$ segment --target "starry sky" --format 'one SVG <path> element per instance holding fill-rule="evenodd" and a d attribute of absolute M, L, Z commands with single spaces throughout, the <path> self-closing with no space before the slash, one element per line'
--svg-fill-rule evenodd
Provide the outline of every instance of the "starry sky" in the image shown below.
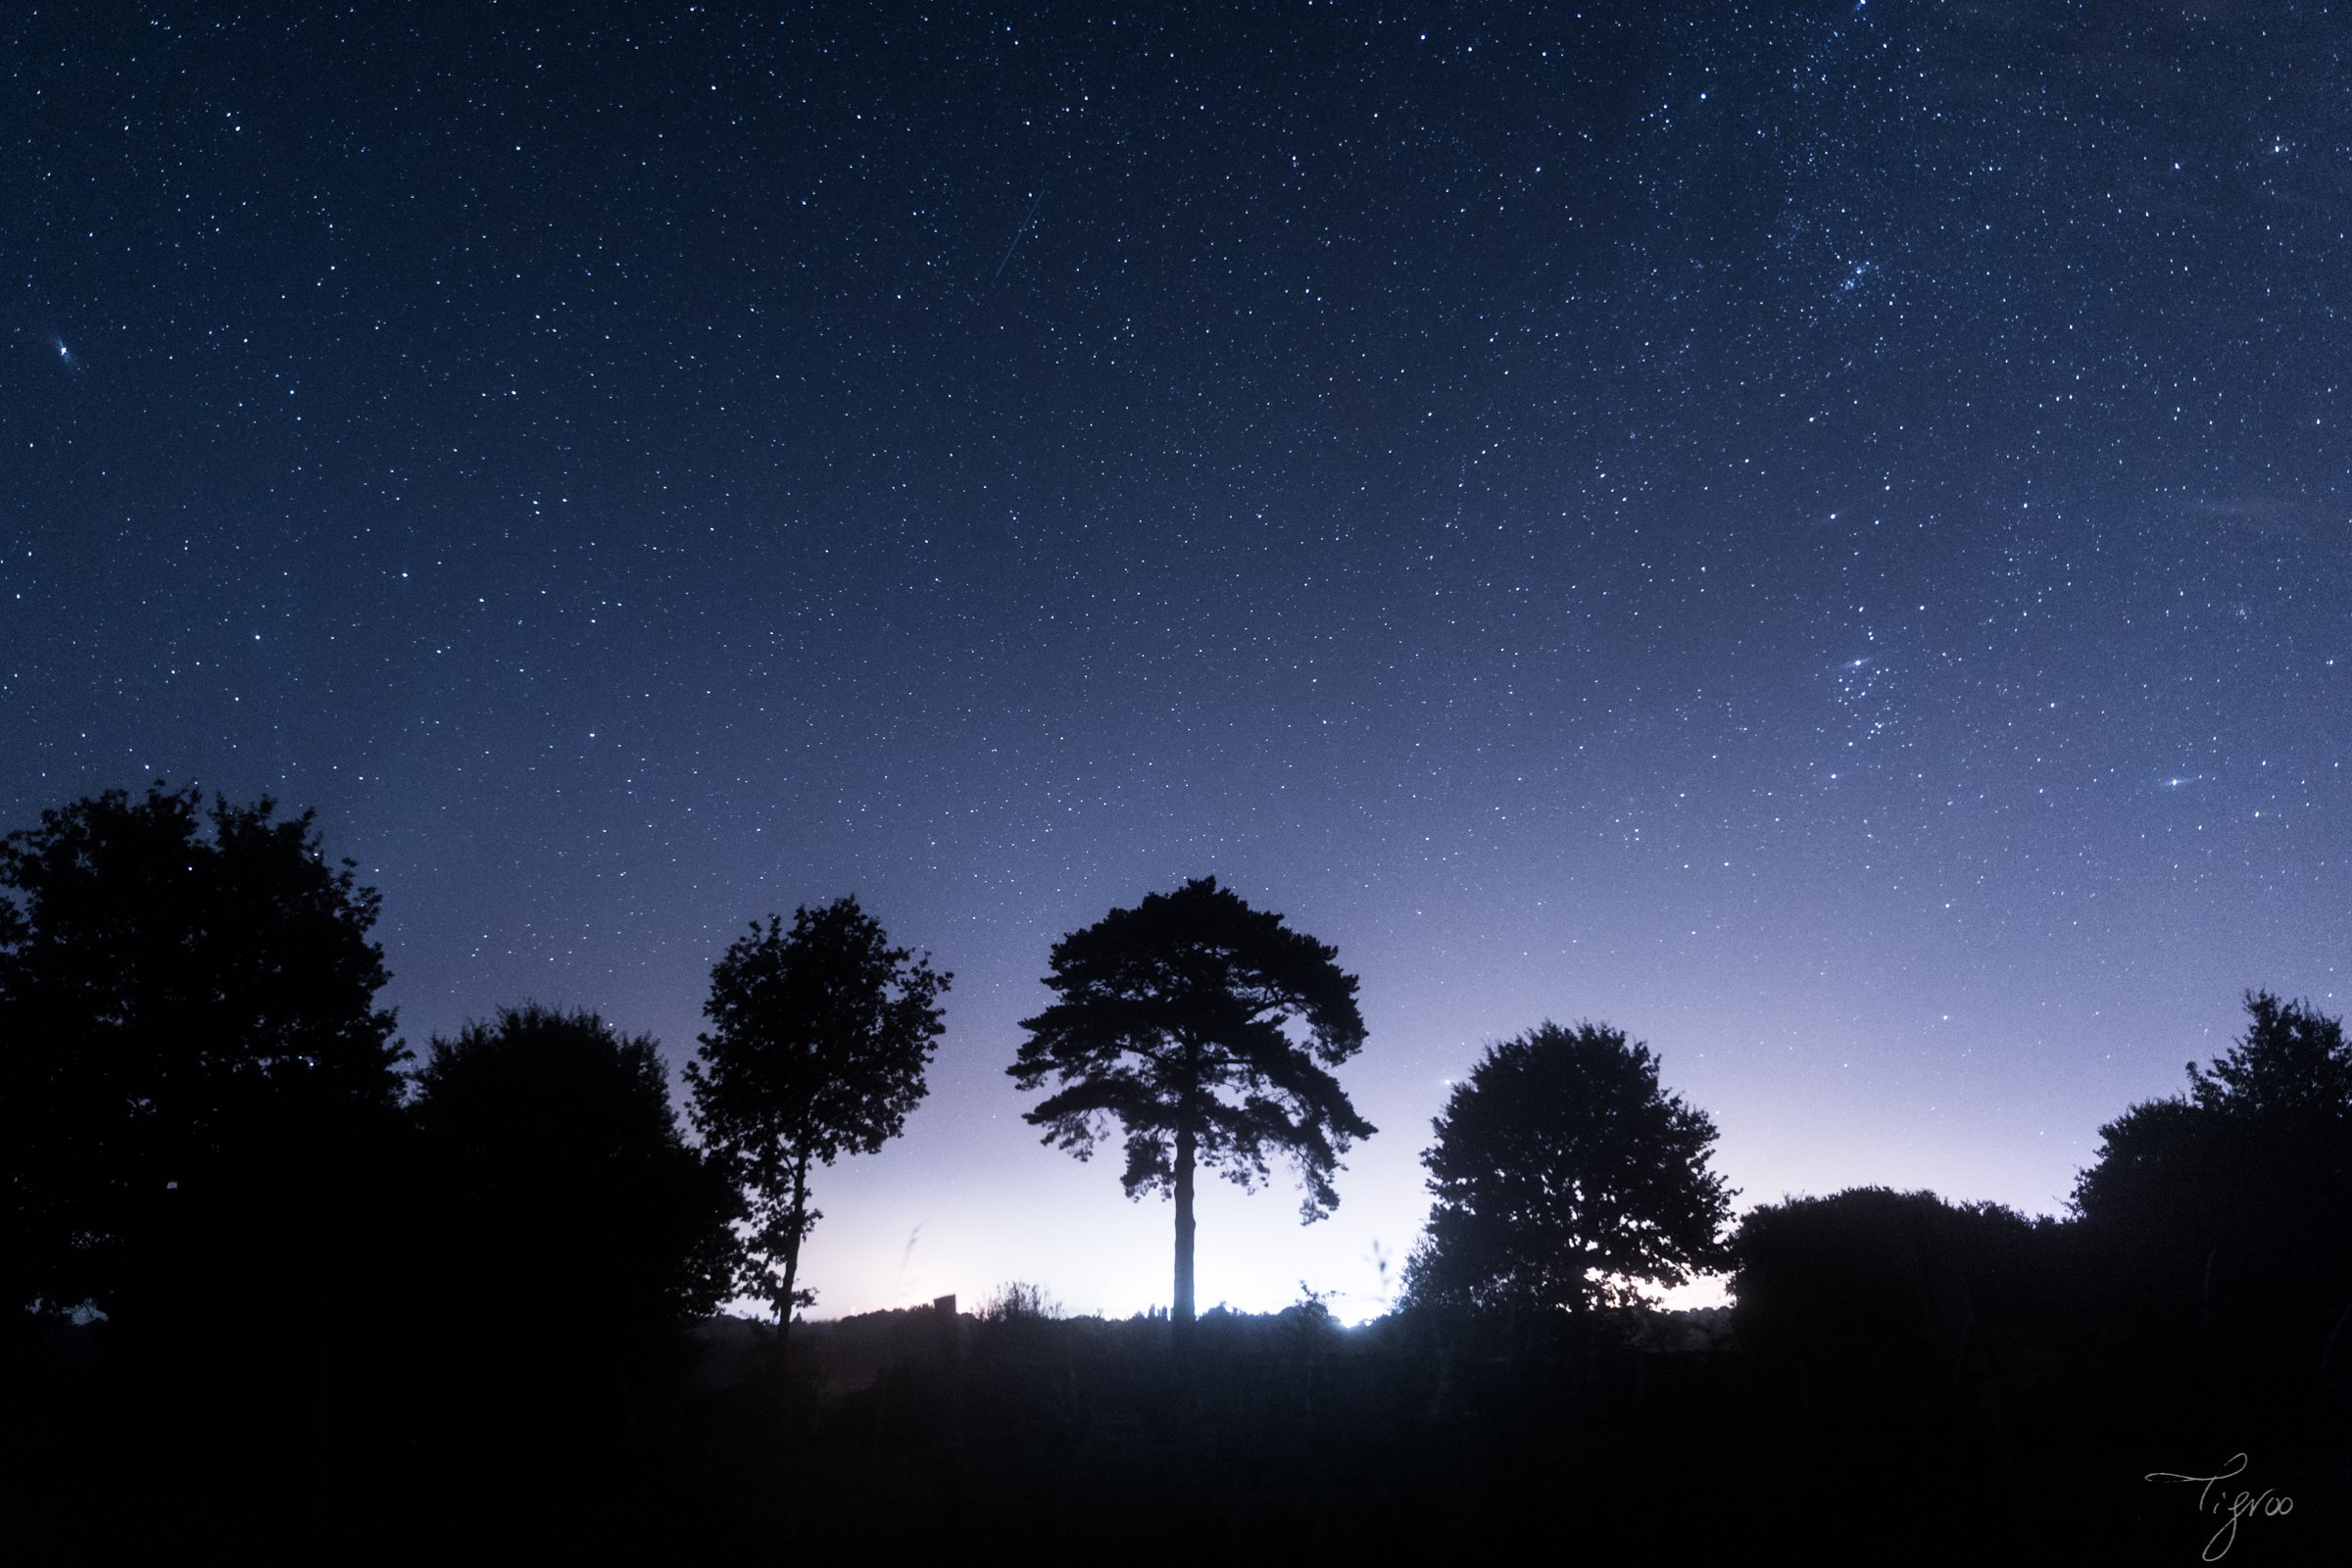
<path fill-rule="evenodd" d="M 1293 1189 L 1203 1195 L 1200 1300 L 1271 1309 L 1310 1283 L 1348 1317 L 1377 1311 L 1421 1222 L 1428 1120 L 1485 1045 L 1547 1019 L 1610 1021 L 1659 1051 L 1666 1085 L 1712 1114 L 1741 1204 L 1872 1182 L 2057 1212 L 2105 1121 L 2229 1043 L 2253 985 L 2343 1009 L 2352 865 L 2352 503 L 2342 380 L 2352 363 L 2352 19 L 2328 5 L 1775 0 L 1772 4 L 1071 6 L 193 5 L 19 7 L 0 26 L 0 822 L 156 776 L 317 808 L 325 843 L 382 891 L 390 993 L 412 1044 L 522 999 L 589 1007 L 687 1058 L 711 962 L 751 918 L 848 893 L 956 977 L 930 1096 L 898 1144 L 825 1173 L 804 1273 L 827 1316 L 1034 1279 L 1074 1310 L 1167 1300 L 1170 1211 L 1039 1143 L 1004 1073 L 1057 936 L 1203 873 L 1341 949 L 1371 1035 L 1343 1079 L 1381 1133 L 1352 1152 L 1334 1217 L 1301 1230 Z"/>

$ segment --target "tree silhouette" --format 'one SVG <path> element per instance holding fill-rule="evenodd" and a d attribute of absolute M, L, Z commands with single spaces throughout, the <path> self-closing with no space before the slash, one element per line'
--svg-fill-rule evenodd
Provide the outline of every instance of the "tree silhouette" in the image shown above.
<path fill-rule="evenodd" d="M 1707 1164 L 1717 1131 L 1708 1116 L 1659 1089 L 1656 1061 L 1647 1047 L 1605 1025 L 1581 1024 L 1572 1030 L 1547 1022 L 1517 1038 L 1491 1047 L 1435 1120 L 1436 1144 L 1423 1154 L 1435 1202 L 1426 1233 L 1406 1264 L 1404 1288 L 1410 1302 L 1585 1309 L 1639 1299 L 1634 1281 L 1672 1286 L 1727 1260 L 1718 1236 L 1729 1216 L 1731 1192 Z"/>
<path fill-rule="evenodd" d="M 700 1060 L 686 1068 L 696 1128 L 747 1197 L 751 1210 L 737 1288 L 771 1301 L 778 1314 L 780 1346 L 795 1310 L 815 1298 L 797 1284 L 801 1246 L 821 1213 L 808 1205 L 809 1170 L 847 1153 L 871 1152 L 902 1130 L 906 1116 L 926 1093 L 925 1070 L 944 1023 L 937 1000 L 954 978 L 906 950 L 891 947 L 883 928 L 847 896 L 815 910 L 798 908 L 789 934 L 774 916 L 731 946 L 713 969 Z"/>
<path fill-rule="evenodd" d="M 378 897 L 323 858 L 311 812 L 280 820 L 270 800 L 241 808 L 158 784 L 136 801 L 121 790 L 81 799 L 0 841 L 0 1178 L 6 1194 L 6 1311 L 37 1300 L 52 1313 L 91 1300 L 120 1320 L 280 1297 L 282 1280 L 307 1274 L 332 1250 L 363 1245 L 351 1211 L 323 1220 L 363 1178 L 365 1153 L 391 1123 L 401 1091 L 393 1014 L 373 1004 L 388 975 L 370 933 Z"/>
<path fill-rule="evenodd" d="M 2060 1272 L 2054 1259 L 2060 1227 L 1992 1202 L 1951 1203 L 1927 1191 L 1905 1193 L 1875 1187 L 1762 1205 L 1742 1217 L 1732 1242 L 1736 1330 L 1741 1347 L 1779 1368 L 1795 1369 L 1849 1411 L 1919 1403 L 1924 1395 L 1950 1391 L 1993 1363 L 2021 1358 L 2014 1347 L 2052 1330 Z"/>
<path fill-rule="evenodd" d="M 2093 1164 L 2080 1174 L 2072 1204 L 2111 1272 L 2128 1284 L 2128 1311 L 2157 1335 L 2191 1336 L 2206 1347 L 2194 1364 L 2210 1378 L 2274 1377 L 2291 1362 L 2300 1377 L 2325 1369 L 2340 1376 L 2352 1347 L 2352 1055 L 2338 1020 L 2263 991 L 2247 994 L 2248 1029 L 2205 1070 L 2189 1062 L 2186 1094 L 2134 1104 L 2103 1129 Z"/>
<path fill-rule="evenodd" d="M 412 1110 L 420 1135 L 423 1177 L 419 1199 L 434 1265 L 425 1271 L 449 1306 L 460 1309 L 555 1307 L 554 1319 L 594 1342 L 613 1336 L 637 1339 L 713 1307 L 728 1288 L 735 1194 L 724 1175 L 685 1143 L 672 1114 L 663 1065 L 651 1036 L 622 1037 L 593 1011 L 562 1012 L 532 1004 L 500 1010 L 494 1024 L 469 1023 L 453 1039 L 433 1039 Z"/>
<path fill-rule="evenodd" d="M 1113 1120 L 1125 1131 L 1127 1162 L 1122 1181 L 1129 1198 L 1166 1190 L 1175 1200 L 1174 1322 L 1182 1335 L 1195 1317 L 1195 1172 L 1200 1164 L 1219 1169 L 1247 1191 L 1267 1178 L 1269 1152 L 1288 1154 L 1305 1188 L 1301 1220 L 1311 1222 L 1338 1204 L 1330 1179 L 1352 1141 L 1374 1134 L 1328 1071 L 1360 1050 L 1366 1034 L 1355 1001 L 1358 980 L 1337 968 L 1337 950 L 1285 927 L 1281 915 L 1258 911 L 1208 877 L 1109 915 L 1054 945 L 1046 981 L 1057 1000 L 1020 1026 L 1028 1032 L 1008 1072 L 1025 1092 L 1053 1080 L 1060 1087 L 1025 1115 L 1048 1132 L 1044 1141 L 1087 1159 Z"/>
<path fill-rule="evenodd" d="M 1923 1482 L 1965 1494 L 2018 1494 L 2020 1445 L 2062 1433 L 2070 1453 L 2090 1419 L 2103 1419 L 2112 1399 L 2082 1396 L 2066 1227 L 1990 1202 L 1952 1203 L 1930 1192 L 1866 1188 L 1762 1205 L 1743 1215 L 1731 1244 L 1735 1261 L 1733 1330 L 1747 1397 L 1768 1422 L 1770 1438 L 1752 1446 L 1745 1480 L 1759 1499 L 1798 1494 L 1816 1475 L 1835 1472 L 1879 1540 L 1901 1541 L 1904 1516 L 1921 1517 Z M 1917 1560 L 1975 1561 L 1982 1544 L 1962 1535 L 1952 1555 L 1924 1544 L 1907 1554 Z"/>

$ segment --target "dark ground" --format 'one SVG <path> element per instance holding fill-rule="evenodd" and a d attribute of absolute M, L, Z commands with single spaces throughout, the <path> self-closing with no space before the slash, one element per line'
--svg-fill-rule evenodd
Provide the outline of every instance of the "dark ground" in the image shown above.
<path fill-rule="evenodd" d="M 2167 1408 L 2165 1390 L 2103 1396 L 2097 1369 L 2057 1364 L 1963 1367 L 1938 1382 L 1889 1360 L 1859 1375 L 1749 1354 L 1728 1336 L 1724 1313 L 1627 1317 L 1548 1340 L 1423 1319 L 1343 1330 L 1297 1310 L 1276 1316 L 1206 1315 L 1187 1371 L 1172 1357 L 1165 1321 L 948 1318 L 926 1309 L 796 1327 L 790 1370 L 776 1364 L 770 1329 L 726 1319 L 703 1326 L 688 1348 L 618 1371 L 531 1363 L 529 1334 L 488 1334 L 464 1382 L 423 1372 L 322 1380 L 315 1353 L 282 1352 L 273 1379 L 208 1383 L 91 1328 L 48 1327 L 12 1346 L 6 1460 L 17 1560 L 677 1559 L 688 1552 L 810 1550 L 870 1557 L 1115 1551 L 1125 1561 L 1407 1560 L 1532 1547 L 1602 1560 L 1696 1561 L 1787 1547 L 1816 1561 L 2146 1563 L 2339 1561 L 2351 1494 L 2341 1424 L 2327 1407 Z M 2245 1517 L 2228 1539 L 2230 1497 L 2266 1489 L 2293 1511 Z M 2212 1489 L 2143 1480 L 2151 1470 L 2213 1475 L 2244 1450 L 2245 1472 Z"/>

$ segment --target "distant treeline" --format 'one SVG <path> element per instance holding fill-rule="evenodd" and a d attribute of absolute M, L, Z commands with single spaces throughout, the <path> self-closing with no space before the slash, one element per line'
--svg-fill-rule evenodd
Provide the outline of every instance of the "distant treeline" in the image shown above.
<path fill-rule="evenodd" d="M 681 1130 L 656 1046 L 587 1012 L 513 1004 L 411 1055 L 382 1007 L 377 896 L 324 855 L 311 819 L 161 787 L 75 801 L 0 844 L 0 1459 L 32 1501 L 15 1538 L 33 1557 L 729 1549 L 776 1544 L 956 1546 L 1052 1516 L 1097 1529 L 1128 1556 L 1446 1549 L 1540 1536 L 1675 1555 L 1782 1537 L 1852 1560 L 2182 1560 L 2234 1543 L 2252 1560 L 2307 1560 L 2343 1543 L 2352 1473 L 2352 1062 L 2337 1018 L 2257 991 L 2241 1038 L 2171 1096 L 2121 1111 L 2059 1220 L 1872 1187 L 1732 1213 L 1709 1116 L 1660 1088 L 1655 1055 L 1607 1024 L 1543 1025 L 1493 1047 L 1448 1097 L 1425 1155 L 1434 1209 L 1388 1317 L 1343 1330 L 1311 1288 L 1279 1315 L 1194 1310 L 1193 1195 L 1202 1167 L 1254 1186 L 1280 1157 L 1298 1173 L 1308 1221 L 1332 1209 L 1341 1155 L 1373 1133 L 1335 1077 L 1367 1038 L 1338 953 L 1204 878 L 1114 911 L 1052 950 L 1042 1011 L 1007 1065 L 1047 1142 L 1081 1155 L 1118 1137 L 1126 1191 L 1175 1200 L 1173 1308 L 1122 1323 L 1061 1316 L 1039 1286 L 1008 1285 L 984 1303 L 810 1325 L 794 1337 L 814 1173 L 897 1136 L 920 1097 L 951 980 L 845 899 L 752 925 L 715 965 Z M 1645 1290 L 1730 1269 L 1730 1313 L 1658 1313 Z M 767 1326 L 709 1316 L 742 1295 L 772 1303 Z"/>

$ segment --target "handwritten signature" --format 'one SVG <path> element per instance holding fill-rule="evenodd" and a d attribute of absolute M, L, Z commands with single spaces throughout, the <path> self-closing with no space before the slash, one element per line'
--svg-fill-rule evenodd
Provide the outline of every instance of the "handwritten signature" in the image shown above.
<path fill-rule="evenodd" d="M 2292 1512 L 2293 1499 L 2267 1488 L 2259 1494 L 2240 1489 L 2233 1494 L 2225 1489 L 2219 1497 L 2214 1495 L 2216 1485 L 2235 1478 L 2246 1469 L 2248 1454 L 2241 1452 L 2233 1456 L 2217 1474 L 2203 1477 L 2166 1472 L 2152 1472 L 2143 1477 L 2146 1481 L 2199 1484 L 2199 1512 L 2226 1515 L 2226 1519 L 2206 1544 L 2200 1559 L 2209 1562 L 2219 1561 L 2234 1544 L 2239 1521 L 2254 1517 L 2278 1517 Z"/>

